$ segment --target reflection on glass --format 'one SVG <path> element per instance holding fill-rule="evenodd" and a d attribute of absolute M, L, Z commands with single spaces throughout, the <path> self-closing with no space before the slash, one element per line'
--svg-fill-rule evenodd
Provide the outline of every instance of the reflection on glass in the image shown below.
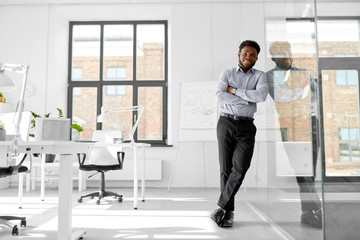
<path fill-rule="evenodd" d="M 274 107 L 275 129 L 273 138 L 275 169 L 275 178 L 274 183 L 278 185 L 280 181 L 292 182 L 296 181 L 297 185 L 295 186 L 298 190 L 300 195 L 300 203 L 301 213 L 297 221 L 310 228 L 318 229 L 322 229 L 322 205 L 316 189 L 315 179 L 316 175 L 317 159 L 319 147 L 318 142 L 318 127 L 317 108 L 318 86 L 316 81 L 308 70 L 298 66 L 303 66 L 314 61 L 313 59 L 302 58 L 300 53 L 293 51 L 293 44 L 287 41 L 275 41 L 270 44 L 269 49 L 271 60 L 275 63 L 275 67 L 267 72 L 269 91 Z M 276 221 L 282 218 L 275 211 L 270 217 Z M 285 206 L 284 203 L 278 203 L 274 200 L 276 204 L 283 205 L 287 209 L 292 209 L 290 205 Z M 320 231 L 316 234 L 312 235 L 311 239 L 316 239 L 321 233 Z M 301 46 L 295 42 L 296 50 Z M 296 236 L 296 239 L 302 239 L 301 236 Z M 308 43 L 304 43 L 305 48 Z M 290 181 L 288 177 L 292 177 Z"/>
<path fill-rule="evenodd" d="M 359 26 L 359 20 L 341 20 L 338 19 L 334 20 L 318 20 L 318 35 L 319 57 L 355 57 L 360 56 L 359 47 L 360 49 L 359 33 L 360 35 Z"/>
<path fill-rule="evenodd" d="M 132 71 L 133 61 L 133 25 L 104 25 L 104 73 L 103 80 L 131 80 L 133 77 Z"/>
<path fill-rule="evenodd" d="M 164 25 L 137 25 L 137 67 L 136 71 L 137 75 L 137 80 L 164 80 L 164 66 L 165 34 Z"/>
<path fill-rule="evenodd" d="M 72 51 L 72 81 L 91 80 L 99 80 L 100 62 L 100 25 L 87 25 L 85 26 L 81 25 L 77 25 L 73 27 L 73 37 L 72 41 L 73 46 Z"/>
<path fill-rule="evenodd" d="M 79 134 L 77 131 L 72 130 L 72 139 L 91 140 L 93 132 L 96 128 L 96 115 L 97 111 L 96 107 L 97 101 L 97 89 L 89 87 L 74 87 L 73 90 L 73 101 L 72 105 L 73 107 L 73 111 L 72 115 L 73 117 L 72 122 L 80 125 L 84 130 L 84 131 Z"/>
<path fill-rule="evenodd" d="M 321 72 L 323 81 L 323 101 L 324 123 L 324 134 L 325 152 L 326 176 L 360 176 L 360 151 L 359 153 L 360 140 L 358 114 L 359 108 L 358 70 L 324 70 Z"/>
<path fill-rule="evenodd" d="M 139 100 L 138 98 L 139 105 L 146 106 L 141 120 L 140 121 L 138 129 L 138 139 L 147 140 L 151 139 L 160 140 L 162 139 L 162 110 L 163 106 L 162 101 L 162 95 L 163 95 L 161 87 L 140 87 L 139 90 Z"/>
<path fill-rule="evenodd" d="M 133 87 L 128 85 L 107 85 L 103 87 L 103 106 L 109 109 L 112 109 L 124 107 L 129 107 L 133 106 L 132 96 Z M 106 119 L 102 124 L 102 130 L 116 130 L 122 132 L 122 138 L 126 140 L 129 139 L 129 134 L 132 127 L 132 121 L 133 111 L 126 111 L 122 112 L 111 112 Z"/>

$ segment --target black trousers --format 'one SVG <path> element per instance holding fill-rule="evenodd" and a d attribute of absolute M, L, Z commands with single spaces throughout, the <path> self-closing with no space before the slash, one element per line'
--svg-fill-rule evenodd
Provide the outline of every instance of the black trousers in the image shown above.
<path fill-rule="evenodd" d="M 218 201 L 218 206 L 228 211 L 234 211 L 235 206 L 235 196 L 241 185 L 248 169 L 249 169 L 253 153 L 255 140 L 256 128 L 252 120 L 236 120 L 225 117 L 220 117 L 217 126 L 217 134 L 219 154 L 220 172 L 220 178 L 221 194 Z"/>

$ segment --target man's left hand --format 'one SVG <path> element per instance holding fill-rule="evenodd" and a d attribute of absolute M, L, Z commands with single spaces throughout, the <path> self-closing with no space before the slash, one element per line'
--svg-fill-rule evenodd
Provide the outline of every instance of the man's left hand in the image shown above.
<path fill-rule="evenodd" d="M 232 93 L 232 89 L 236 89 L 230 86 L 227 88 L 227 93 L 233 94 Z"/>

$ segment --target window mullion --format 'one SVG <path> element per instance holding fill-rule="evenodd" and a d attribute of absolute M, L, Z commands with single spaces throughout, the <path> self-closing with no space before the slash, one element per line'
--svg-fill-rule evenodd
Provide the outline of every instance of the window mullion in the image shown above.
<path fill-rule="evenodd" d="M 133 105 L 136 106 L 138 105 L 138 93 L 137 74 L 137 24 L 134 24 L 133 31 L 133 74 Z M 137 119 L 138 114 L 134 111 L 132 115 L 132 125 L 135 121 L 135 116 Z M 137 128 L 134 134 L 134 140 L 138 141 L 138 131 Z"/>
<path fill-rule="evenodd" d="M 100 115 L 101 111 L 101 108 L 103 104 L 103 81 L 104 63 L 104 24 L 101 24 L 100 27 L 100 60 L 99 83 L 97 91 L 98 96 L 97 101 L 97 115 Z M 102 123 L 97 123 L 97 129 L 102 129 Z"/>

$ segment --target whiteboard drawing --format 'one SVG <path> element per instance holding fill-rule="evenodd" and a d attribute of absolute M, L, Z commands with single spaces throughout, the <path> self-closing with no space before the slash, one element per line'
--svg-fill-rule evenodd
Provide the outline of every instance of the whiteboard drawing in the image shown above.
<path fill-rule="evenodd" d="M 189 129 L 212 129 L 216 127 L 218 117 L 217 116 L 217 102 L 215 93 L 216 89 L 216 81 L 209 82 L 185 83 L 182 84 L 181 93 L 180 128 Z"/>

